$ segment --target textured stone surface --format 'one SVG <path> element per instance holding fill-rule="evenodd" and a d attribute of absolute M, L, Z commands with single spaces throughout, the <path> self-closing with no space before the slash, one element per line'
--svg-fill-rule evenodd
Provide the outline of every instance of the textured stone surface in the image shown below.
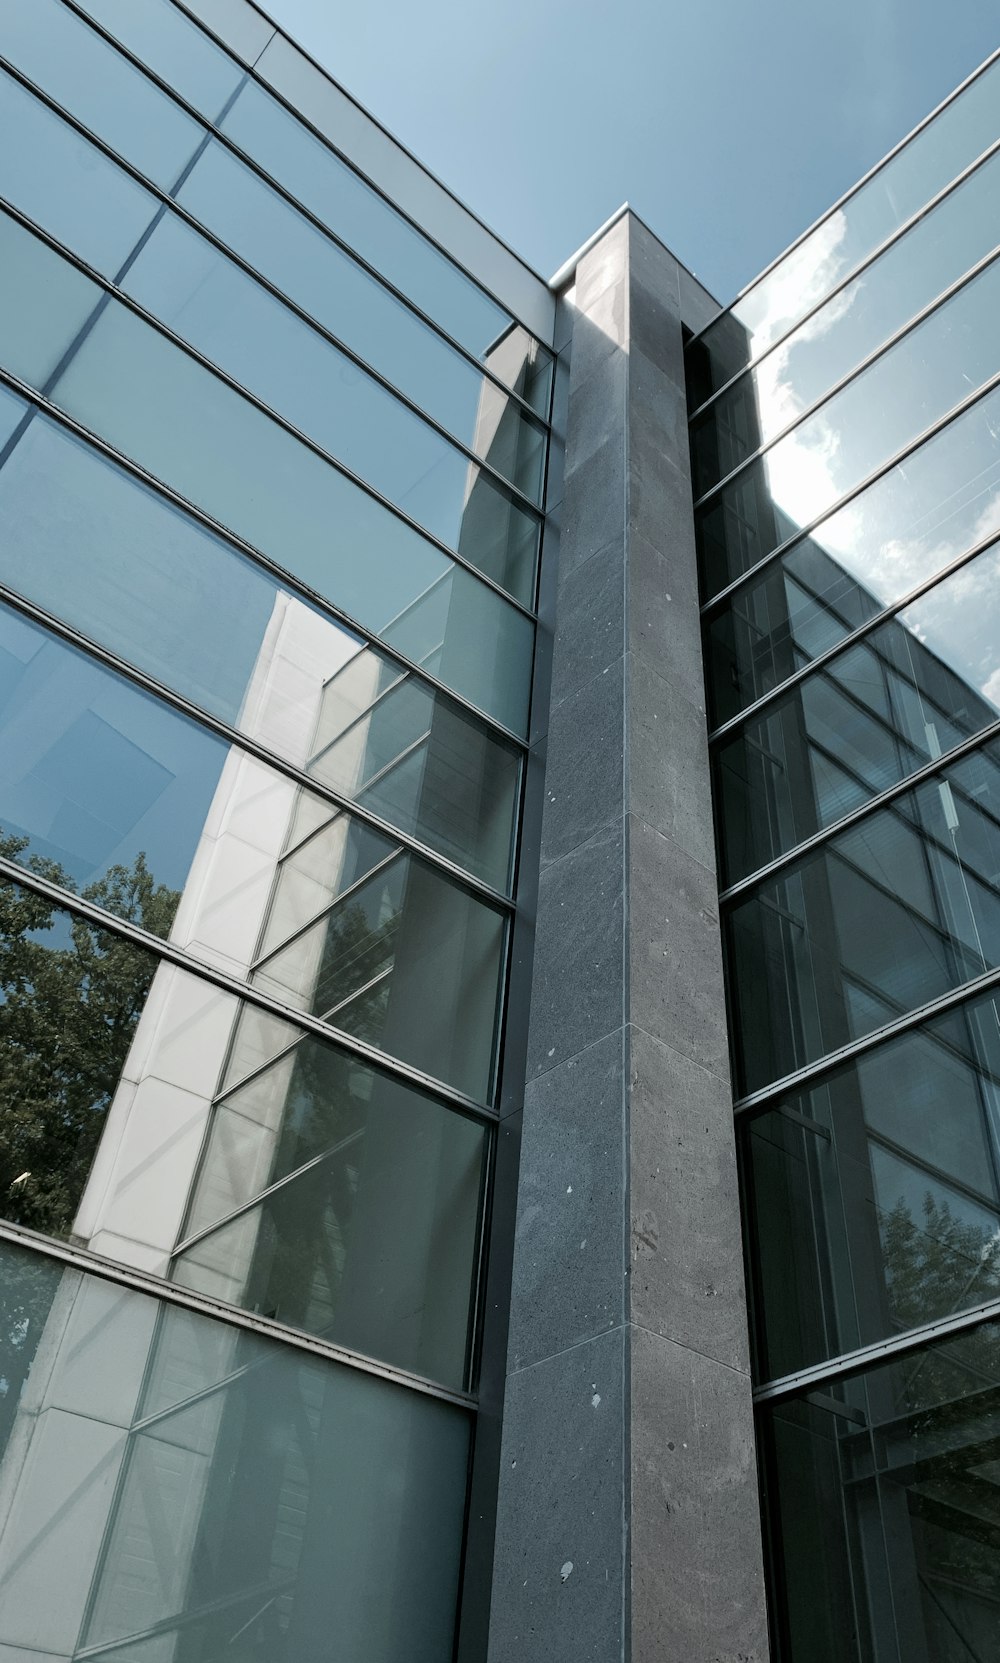
<path fill-rule="evenodd" d="M 727 1083 L 632 1026 L 629 1030 L 630 1211 L 630 1320 L 747 1374 L 749 1370 L 745 1296 L 730 1094 Z"/>
<path fill-rule="evenodd" d="M 624 1615 L 624 1549 L 622 1520 L 625 1479 L 623 1429 L 626 1405 L 625 1336 L 621 1327 L 509 1376 L 501 1457 L 502 1484 L 498 1528 L 489 1663 L 580 1663 L 608 1663 L 621 1658 Z"/>
<path fill-rule="evenodd" d="M 631 1331 L 631 1663 L 764 1663 L 768 1655 L 751 1409 L 745 1376 L 674 1342 L 633 1327 Z"/>
<path fill-rule="evenodd" d="M 511 1368 L 518 1368 L 621 1324 L 625 1315 L 625 1285 L 623 1101 L 623 1034 L 621 1030 L 585 1049 L 529 1085 L 525 1095 L 524 1124 L 532 1158 L 523 1175 L 518 1200 L 509 1355 Z"/>
<path fill-rule="evenodd" d="M 628 671 L 631 716 L 628 777 L 629 810 L 712 872 L 716 866 L 710 792 L 708 788 L 708 751 L 704 716 L 640 657 L 629 660 Z"/>
<path fill-rule="evenodd" d="M 598 835 L 620 827 L 622 797 L 624 698 L 621 655 L 578 690 L 556 704 L 551 710 L 542 843 L 542 865 L 548 864 Z"/>
<path fill-rule="evenodd" d="M 559 589 L 558 598 L 559 633 L 556 641 L 552 695 L 553 703 L 558 703 L 622 657 L 625 607 L 623 541 L 621 536 L 569 571 Z"/>

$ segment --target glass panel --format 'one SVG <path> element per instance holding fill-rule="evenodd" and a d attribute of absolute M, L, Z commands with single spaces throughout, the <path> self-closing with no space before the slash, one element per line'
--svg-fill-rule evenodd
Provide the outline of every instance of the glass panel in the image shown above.
<path fill-rule="evenodd" d="M 504 917 L 423 864 L 402 853 L 350 888 L 338 869 L 339 841 L 324 846 L 324 870 L 311 873 L 316 897 L 326 887 L 323 916 L 296 935 L 297 917 L 284 915 L 284 888 L 279 884 L 271 907 L 282 912 L 281 926 L 269 931 L 268 956 L 254 971 L 252 982 L 283 1003 L 326 1018 L 334 1025 L 482 1101 L 490 1101 L 504 931 Z M 308 843 L 297 853 L 296 877 L 313 847 Z M 346 897 L 329 905 L 346 888 Z"/>
<path fill-rule="evenodd" d="M 219 126 L 227 135 L 317 217 L 472 353 L 487 362 L 512 321 L 507 314 L 344 162 L 259 85 L 247 83 Z"/>
<path fill-rule="evenodd" d="M 740 1089 L 751 1092 L 1000 964 L 1000 749 L 989 745 L 852 827 L 758 888 L 750 900 L 734 908 L 728 920 Z"/>
<path fill-rule="evenodd" d="M 990 159 L 886 251 L 872 266 L 824 305 L 813 317 L 729 389 L 691 426 L 696 495 L 706 491 L 760 445 L 768 442 L 801 412 L 813 405 L 839 380 L 995 246 L 1000 215 L 1000 154 Z"/>
<path fill-rule="evenodd" d="M 0 211 L 0 268 L 3 272 L 3 307 L 9 316 L 18 318 L 16 328 L 0 326 L 3 338 L 2 367 L 44 391 L 69 350 L 104 301 L 103 291 L 5 214 Z"/>
<path fill-rule="evenodd" d="M 175 507 L 56 425 L 5 393 L 0 411 L 27 424 L 0 472 L 0 579 L 156 678 L 302 768 L 315 766 L 317 778 L 375 809 L 499 886 L 506 886 L 518 780 L 518 756 L 458 709 L 291 593 Z M 420 775 L 407 774 L 407 790 L 394 787 L 393 756 L 418 760 Z"/>
<path fill-rule="evenodd" d="M 201 142 L 203 129 L 59 0 L 33 0 L 26 6 L 19 0 L 0 0 L 0 22 L 5 57 L 72 115 L 161 187 L 170 189 Z"/>
<path fill-rule="evenodd" d="M 757 1283 L 756 1316 L 757 1372 L 762 1379 L 776 1377 L 1000 1296 L 1000 1019 L 995 998 L 986 996 L 876 1049 L 803 1091 L 788 1094 L 774 1110 L 755 1118 L 742 1132 L 749 1224 Z"/>
<path fill-rule="evenodd" d="M 1000 1467 L 997 1460 L 997 1402 L 1000 1385 L 1000 1328 L 984 1325 L 900 1359 L 821 1387 L 811 1394 L 762 1410 L 760 1433 L 768 1490 L 776 1591 L 772 1610 L 781 1657 L 818 1663 L 895 1663 L 902 1658 L 929 1663 L 964 1663 L 995 1658 L 1000 1584 Z"/>
<path fill-rule="evenodd" d="M 998 718 L 1000 694 L 1000 548 L 993 546 L 894 618 L 804 680 L 718 751 L 715 763 L 725 882 L 731 883 L 764 864 Z"/>
<path fill-rule="evenodd" d="M 56 401 L 87 426 L 291 571 L 295 576 L 420 662 L 430 658 L 440 678 L 512 727 L 523 731 L 528 701 L 533 629 L 530 621 L 387 509 L 117 302 L 109 301 L 52 388 Z M 0 362 L 15 350 L 22 323 L 17 313 L 6 309 L 0 316 Z M 52 254 L 38 243 L 39 271 L 47 270 Z"/>
<path fill-rule="evenodd" d="M 869 618 L 1000 529 L 1000 390 L 992 391 L 790 549 L 732 597 L 708 631 L 708 678 L 713 721 L 724 721 Z M 726 579 L 706 550 L 709 580 L 715 589 Z"/>
<path fill-rule="evenodd" d="M 458 1587 L 470 1427 L 465 1412 L 427 1396 L 81 1274 L 4 1243 L 0 1372 L 8 1385 L 3 1443 L 5 1576 L 0 1602 L 0 1644 L 14 1656 L 86 1656 L 124 1663 L 223 1657 L 293 1663 L 323 1656 L 334 1634 L 340 1655 L 376 1663 L 435 1663 L 451 1654 Z"/>
<path fill-rule="evenodd" d="M 85 11 L 210 121 L 215 121 L 245 77 L 242 68 L 217 46 L 169 0 L 146 0 L 138 7 L 133 0 L 79 0 L 80 9 Z"/>
<path fill-rule="evenodd" d="M 201 1166 L 172 1275 L 185 1285 L 458 1387 L 465 1382 L 470 1331 L 470 1296 L 478 1246 L 479 1201 L 485 1154 L 485 1128 L 313 1039 L 299 1038 L 264 1069 L 214 1105 Z M 233 1039 L 237 1051 L 244 1039 L 240 1028 Z"/>
<path fill-rule="evenodd" d="M 468 1343 L 485 1135 L 483 1128 L 348 1055 L 156 958 L 146 950 L 71 916 L 17 885 L 0 886 L 0 1021 L 0 1215 L 18 1224 L 81 1242 L 114 1259 L 165 1273 L 192 1201 L 202 1226 L 255 1199 L 279 1178 L 294 1177 L 300 1202 L 245 1216 L 224 1250 L 225 1279 L 214 1246 L 186 1255 L 186 1281 L 257 1310 L 259 1289 L 268 1281 L 281 1317 L 391 1362 L 462 1385 Z M 140 886 L 132 915 L 139 924 L 163 901 Z M 299 1184 L 311 1161 L 324 1179 Z M 247 1083 L 226 1097 L 235 1073 Z M 217 1134 L 214 1128 L 220 1098 L 226 1106 Z"/>
<path fill-rule="evenodd" d="M 76 134 L 7 75 L 0 71 L 0 195 L 108 278 L 115 276 L 154 216 L 157 206 L 153 198 L 87 141 Z M 29 15 L 33 8 L 14 8 Z"/>
<path fill-rule="evenodd" d="M 205 150 L 177 195 L 181 205 L 306 312 L 477 453 L 487 455 L 495 467 L 533 497 L 542 468 L 544 430 L 490 382 L 485 381 L 472 364 L 230 152 L 214 141 Z M 524 336 L 525 353 L 531 339 Z"/>
<path fill-rule="evenodd" d="M 706 552 L 708 573 L 722 565 L 719 583 L 731 580 L 828 509 L 872 471 L 1000 369 L 1000 264 L 996 261 L 860 375 L 744 470 L 697 513 L 699 536 Z"/>
<path fill-rule="evenodd" d="M 781 336 L 847 274 L 996 140 L 1000 62 L 994 62 L 939 116 L 790 253 L 707 331 L 695 345 L 704 398 Z"/>
<path fill-rule="evenodd" d="M 479 568 L 529 603 L 533 594 L 539 522 L 441 436 L 183 222 L 168 214 L 157 226 L 129 271 L 122 287 L 150 312 L 439 538 L 464 553 Z"/>

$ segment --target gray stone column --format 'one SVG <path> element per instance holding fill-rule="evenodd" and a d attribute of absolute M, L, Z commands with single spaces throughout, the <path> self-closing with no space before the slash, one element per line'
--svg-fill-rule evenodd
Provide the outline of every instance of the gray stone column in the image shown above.
<path fill-rule="evenodd" d="M 578 264 L 572 311 L 565 484 L 502 1448 L 489 1663 L 752 1663 L 767 1655 L 740 1231 L 715 876 L 682 363 L 681 319 L 696 329 L 712 312 L 699 286 L 634 216 L 627 212 Z"/>

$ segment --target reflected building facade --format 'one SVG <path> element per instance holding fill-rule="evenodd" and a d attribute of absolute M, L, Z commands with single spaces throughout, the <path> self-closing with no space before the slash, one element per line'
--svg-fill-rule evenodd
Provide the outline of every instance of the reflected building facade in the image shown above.
<path fill-rule="evenodd" d="M 1000 1496 L 995 1440 L 1000 1369 L 1000 704 L 996 59 L 725 311 L 627 210 L 545 284 L 247 0 L 32 0 L 0 21 L 0 1232 L 0 1662 L 508 1663 L 682 1657 L 937 1663 L 1000 1657 Z"/>

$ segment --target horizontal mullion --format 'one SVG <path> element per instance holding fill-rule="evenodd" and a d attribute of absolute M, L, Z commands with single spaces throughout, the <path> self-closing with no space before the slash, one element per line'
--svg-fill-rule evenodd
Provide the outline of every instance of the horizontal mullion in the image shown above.
<path fill-rule="evenodd" d="M 86 426 L 22 379 L 0 366 L 0 383 L 123 469 L 237 551 L 358 639 L 360 646 L 369 645 L 463 709 L 479 723 L 526 753 L 528 740 L 445 684 L 435 675 L 388 643 L 269 557 Z"/>
<path fill-rule="evenodd" d="M 809 537 L 827 520 L 888 474 L 914 452 L 1000 386 L 1000 370 L 979 387 L 975 389 L 886 460 L 816 517 L 807 523 L 703 603 L 700 609 L 702 616 L 711 615 L 736 593 L 795 546 Z"/>
<path fill-rule="evenodd" d="M 257 66 L 259 57 L 250 65 L 237 58 L 227 43 L 187 7 L 183 0 L 173 0 L 180 10 L 229 57 L 234 64 L 288 111 L 307 130 L 344 163 L 355 176 L 404 220 L 455 269 L 492 302 L 515 325 L 521 328 L 550 354 L 552 349 L 510 307 L 498 294 L 461 264 L 450 251 L 404 208 L 286 96 L 261 74 Z M 296 41 L 275 24 L 274 32 L 259 56 L 263 55 L 276 37 L 307 59 L 337 91 L 344 95 L 399 149 L 454 202 L 543 287 L 546 283 L 523 258 L 481 220 L 411 152 L 334 80 L 331 74 Z"/>
<path fill-rule="evenodd" d="M 734 1116 L 742 1118 L 771 1107 L 778 1099 L 812 1085 L 829 1073 L 889 1041 L 1000 987 L 1000 966 L 971 979 L 930 1001 L 888 1022 L 785 1076 L 734 1101 Z"/>
<path fill-rule="evenodd" d="M 860 276 L 899 240 L 925 218 L 945 199 L 1000 150 L 1000 140 L 997 140 L 973 160 L 953 179 L 845 275 L 792 325 L 732 376 L 689 414 L 689 421 L 693 423 L 740 380 L 755 371 L 772 353 L 785 344 L 828 303 Z"/>
<path fill-rule="evenodd" d="M 202 981 L 206 981 L 245 1004 L 251 1004 L 306 1033 L 431 1096 L 479 1123 L 494 1123 L 497 1112 L 445 1082 L 376 1048 L 372 1045 L 266 993 L 254 984 L 242 981 L 239 977 L 126 919 L 116 915 L 6 857 L 0 856 L 0 878 L 36 893 L 60 909 L 80 917 L 109 934 L 117 935 Z"/>
<path fill-rule="evenodd" d="M 708 504 L 755 462 L 767 457 L 770 451 L 820 411 L 846 388 L 964 289 L 972 283 L 1000 257 L 1000 244 L 997 244 L 969 268 L 834 383 L 811 405 L 799 413 L 780 430 L 746 456 L 733 468 L 699 497 L 694 504 L 696 510 Z"/>
<path fill-rule="evenodd" d="M 492 371 L 369 262 L 265 170 L 251 155 L 240 148 L 228 135 L 212 125 L 203 115 L 154 70 L 131 51 L 101 24 L 70 0 L 61 0 L 64 5 L 181 109 L 210 136 L 214 138 L 254 172 L 268 187 L 300 213 L 314 228 L 337 247 L 479 373 L 511 398 L 538 422 L 548 425 L 525 399 Z M 250 69 L 234 60 L 237 68 L 247 76 L 252 75 Z M 528 331 L 532 339 L 538 340 L 532 331 Z"/>
<path fill-rule="evenodd" d="M 1000 717 L 992 723 L 966 738 L 876 794 L 863 803 L 739 881 L 720 891 L 719 906 L 727 906 L 775 874 L 834 839 L 837 835 L 861 822 L 898 798 L 938 775 L 971 753 L 983 748 L 1000 737 Z"/>
<path fill-rule="evenodd" d="M 55 100 L 0 53 L 0 68 L 81 137 L 86 140 L 265 291 L 289 312 L 343 355 L 494 482 L 517 503 L 538 518 L 543 514 L 538 504 L 519 487 L 386 377 L 345 341 L 315 317 L 229 245 L 163 187 L 157 184 Z M 23 218 L 36 235 L 46 238 L 47 234 L 17 209 L 5 204 L 12 216 Z M 533 424 L 547 441 L 549 431 L 544 421 L 535 414 Z M 83 269 L 96 281 L 108 281 L 83 263 Z M 55 244 L 61 254 L 76 259 L 65 245 Z M 214 132 L 206 131 L 206 141 Z"/>
<path fill-rule="evenodd" d="M 959 1313 L 911 1328 L 902 1333 L 840 1355 L 832 1359 L 768 1381 L 754 1389 L 753 1398 L 755 1408 L 807 1392 L 825 1383 L 924 1348 L 935 1341 L 970 1330 L 987 1321 L 1000 1318 L 1000 1298 L 995 1297 Z"/>
<path fill-rule="evenodd" d="M 998 48 L 907 134 L 809 226 L 801 233 L 754 278 L 746 285 L 713 322 L 727 315 L 771 274 L 786 258 L 850 200 L 922 131 L 926 128 L 1000 57 Z M 711 327 L 711 322 L 696 333 L 689 345 L 706 333 Z"/>
<path fill-rule="evenodd" d="M 538 617 L 533 610 L 450 545 L 416 521 L 412 516 L 267 403 L 144 308 L 140 303 L 46 231 L 18 208 L 0 198 L 0 208 L 119 304 L 124 307 L 261 413 L 376 503 L 534 623 Z M 539 510 L 527 504 L 540 532 L 543 516 Z"/>
<path fill-rule="evenodd" d="M 738 713 L 713 729 L 708 736 L 709 745 L 717 745 L 815 672 L 819 672 L 838 656 L 852 648 L 885 623 L 891 620 L 1000 540 L 1000 532 L 993 532 L 908 591 L 899 599 L 888 605 L 764 693 Z M 818 595 L 810 593 L 818 608 L 824 604 Z"/>
<path fill-rule="evenodd" d="M 338 792 L 240 730 L 163 685 L 127 661 L 46 612 L 0 582 L 0 601 L 169 706 L 180 714 L 309 791 L 314 796 L 329 803 L 332 810 L 354 817 L 447 875 L 474 896 L 512 914 L 515 901 L 473 875 L 453 861 L 342 793 Z M 283 861 L 309 839 L 305 838 L 279 859 Z"/>
<path fill-rule="evenodd" d="M 62 1242 L 0 1219 L 0 1239 L 51 1259 L 83 1273 L 150 1297 L 163 1304 L 177 1306 L 203 1317 L 254 1333 L 264 1339 L 443 1400 L 467 1410 L 477 1407 L 473 1394 L 443 1387 L 430 1379 L 332 1343 L 259 1314 L 244 1310 L 161 1278 L 148 1271 L 103 1257 L 86 1248 Z"/>

